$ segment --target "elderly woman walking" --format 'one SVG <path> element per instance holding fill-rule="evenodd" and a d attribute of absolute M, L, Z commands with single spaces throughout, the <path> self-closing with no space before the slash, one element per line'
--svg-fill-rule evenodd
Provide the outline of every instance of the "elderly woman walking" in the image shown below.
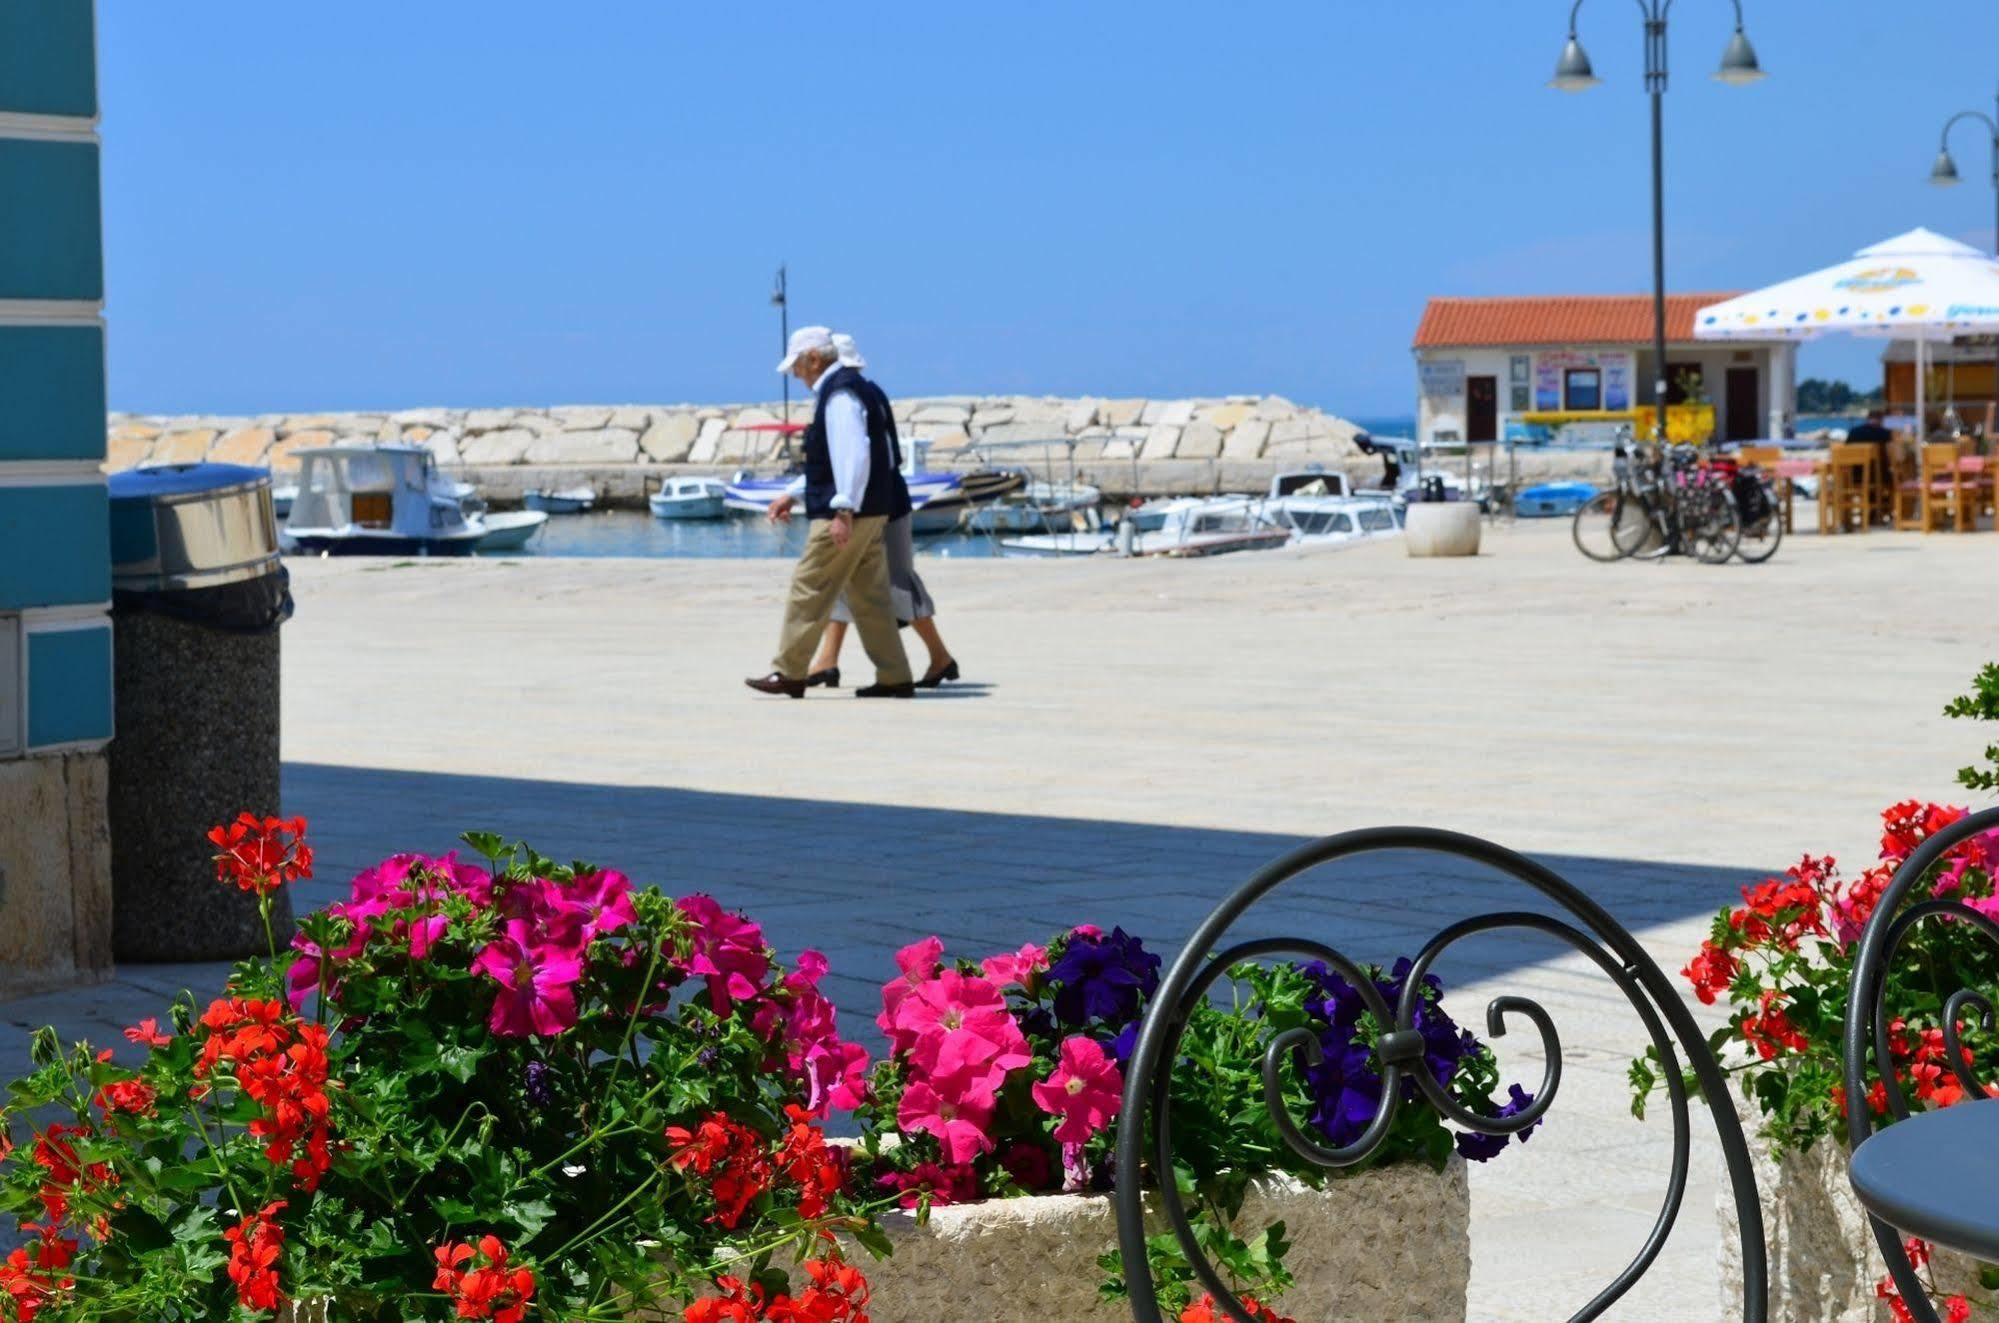
<path fill-rule="evenodd" d="M 929 655 L 925 674 L 915 682 L 917 688 L 934 688 L 961 678 L 958 664 L 935 624 L 936 605 L 916 568 L 910 516 L 906 514 L 887 523 L 883 536 L 893 610 L 898 623 L 911 628 L 924 643 Z M 839 656 L 853 618 L 844 593 L 836 603 L 808 675 L 807 685 L 837 688 L 840 684 Z M 867 366 L 852 335 L 837 332 L 832 338 L 840 366 L 861 369 Z M 899 437 L 895 433 L 891 416 L 891 441 L 898 466 L 895 481 L 901 485 Z M 888 412 L 887 397 L 871 379 L 864 379 L 860 386 L 881 396 L 881 408 Z"/>

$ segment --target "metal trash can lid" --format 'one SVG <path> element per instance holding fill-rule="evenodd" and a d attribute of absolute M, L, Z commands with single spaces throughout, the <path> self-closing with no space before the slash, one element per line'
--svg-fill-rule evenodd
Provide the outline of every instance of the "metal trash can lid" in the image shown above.
<path fill-rule="evenodd" d="M 143 592 L 214 587 L 274 573 L 278 566 L 278 535 L 270 497 L 270 474 L 264 469 L 211 462 L 144 467 L 120 472 L 108 477 L 113 588 Z"/>

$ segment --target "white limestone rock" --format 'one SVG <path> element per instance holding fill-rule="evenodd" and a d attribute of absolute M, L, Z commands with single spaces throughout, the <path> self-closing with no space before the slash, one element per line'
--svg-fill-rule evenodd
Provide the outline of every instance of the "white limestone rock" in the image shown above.
<path fill-rule="evenodd" d="M 526 448 L 526 462 L 538 464 L 622 464 L 636 462 L 638 455 L 638 435 L 629 429 L 605 427 L 590 431 L 567 430 L 539 437 Z"/>
<path fill-rule="evenodd" d="M 459 448 L 463 463 L 483 465 L 504 465 L 518 463 L 523 459 L 530 444 L 538 439 L 536 433 L 522 428 L 506 428 L 468 434 L 460 443 Z"/>
<path fill-rule="evenodd" d="M 1255 459 L 1261 457 L 1270 435 L 1271 424 L 1261 420 L 1253 419 L 1242 421 L 1228 433 L 1223 445 L 1222 456 L 1228 459 Z"/>
<path fill-rule="evenodd" d="M 1002 405 L 981 407 L 973 413 L 971 420 L 971 430 L 976 433 L 1013 422 L 1016 416 L 1014 408 Z"/>
<path fill-rule="evenodd" d="M 976 439 L 982 444 L 995 445 L 1042 441 L 1060 442 L 1066 435 L 1059 423 L 1031 422 L 1010 422 L 975 433 Z M 1062 447 L 1058 444 L 1052 447 L 1058 455 Z"/>
<path fill-rule="evenodd" d="M 1099 422 L 1114 428 L 1138 423 L 1147 404 L 1144 399 L 1106 399 L 1099 404 Z"/>
<path fill-rule="evenodd" d="M 919 404 L 909 416 L 912 422 L 920 424 L 943 424 L 963 426 L 969 423 L 972 417 L 971 411 L 962 405 L 951 403 L 931 402 Z"/>
<path fill-rule="evenodd" d="M 640 446 L 646 457 L 655 462 L 676 462 L 686 459 L 700 433 L 701 421 L 691 412 L 658 413 L 651 424 L 640 436 Z"/>
<path fill-rule="evenodd" d="M 1182 427 L 1161 421 L 1148 428 L 1140 453 L 1140 458 L 1147 461 L 1168 459 L 1173 457 L 1181 436 Z"/>
<path fill-rule="evenodd" d="M 641 434 L 646 431 L 657 412 L 648 408 L 639 406 L 622 406 L 613 409 L 608 423 L 609 427 L 625 429 Z"/>
<path fill-rule="evenodd" d="M 421 439 L 421 443 L 430 451 L 436 463 L 448 466 L 457 465 L 463 462 L 459 447 L 459 434 L 448 428 L 431 431 Z"/>
<path fill-rule="evenodd" d="M 1292 418 L 1300 412 L 1298 406 L 1284 397 L 1271 395 L 1262 397 L 1254 409 L 1254 417 L 1268 421 L 1276 421 Z"/>
<path fill-rule="evenodd" d="M 469 410 L 464 417 L 462 428 L 466 435 L 473 436 L 486 432 L 506 430 L 515 428 L 518 411 L 511 409 L 482 408 Z"/>
<path fill-rule="evenodd" d="M 388 417 L 404 429 L 415 427 L 427 427 L 433 429 L 452 428 L 456 420 L 453 410 L 434 407 L 424 407 L 397 411 Z"/>
<path fill-rule="evenodd" d="M 1064 430 L 1072 434 L 1082 433 L 1098 422 L 1101 401 L 1085 398 L 1069 405 L 1064 415 L 1063 422 Z"/>
<path fill-rule="evenodd" d="M 687 455 L 687 461 L 694 463 L 710 463 L 716 461 L 721 439 L 727 428 L 726 422 L 721 416 L 711 416 L 703 419 L 697 436 Z"/>
<path fill-rule="evenodd" d="M 1222 451 L 1223 433 L 1210 422 L 1196 419 L 1182 429 L 1174 455 L 1178 458 L 1206 459 L 1218 457 Z"/>

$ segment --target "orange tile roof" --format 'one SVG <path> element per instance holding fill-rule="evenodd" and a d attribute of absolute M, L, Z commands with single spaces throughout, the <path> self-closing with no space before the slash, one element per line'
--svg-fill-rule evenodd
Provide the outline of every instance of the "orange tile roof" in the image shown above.
<path fill-rule="evenodd" d="M 1653 331 L 1653 308 L 1651 295 L 1590 295 L 1586 296 L 1435 298 L 1429 300 L 1414 340 L 1414 348 L 1650 343 Z M 1667 299 L 1667 340 L 1675 342 L 1692 341 L 1695 310 L 1734 297 L 1733 292 L 1672 294 Z"/>

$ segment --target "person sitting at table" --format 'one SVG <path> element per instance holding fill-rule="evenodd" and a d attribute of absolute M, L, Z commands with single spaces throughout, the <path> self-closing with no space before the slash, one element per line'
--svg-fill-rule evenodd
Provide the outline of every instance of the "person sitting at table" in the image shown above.
<path fill-rule="evenodd" d="M 1892 517 L 1894 484 L 1896 480 L 1894 460 L 1894 434 L 1884 425 L 1885 413 L 1879 408 L 1868 412 L 1864 421 L 1848 430 L 1847 442 L 1851 444 L 1871 444 L 1877 448 L 1877 489 L 1883 496 L 1881 503 Z"/>

